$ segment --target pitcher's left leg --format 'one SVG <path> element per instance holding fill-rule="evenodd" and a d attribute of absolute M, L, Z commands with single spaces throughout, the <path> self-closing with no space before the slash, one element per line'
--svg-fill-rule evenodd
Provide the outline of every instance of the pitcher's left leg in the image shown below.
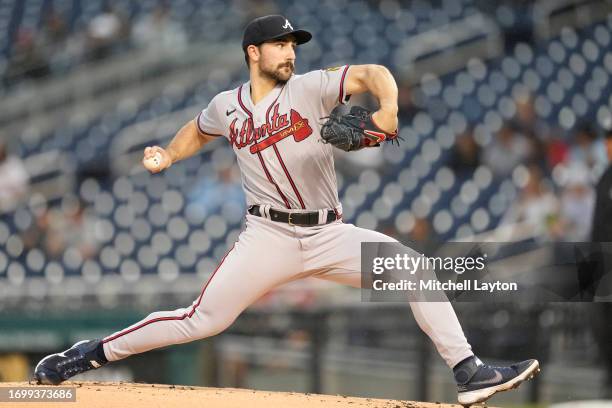
<path fill-rule="evenodd" d="M 429 336 L 439 353 L 453 371 L 458 388 L 458 399 L 461 404 L 468 405 L 487 400 L 495 393 L 515 388 L 525 380 L 531 378 L 540 371 L 538 360 L 528 360 L 505 367 L 493 367 L 483 364 L 473 353 L 450 302 L 433 302 L 411 301 L 409 303 L 419 327 Z M 339 223 L 328 226 L 325 231 L 303 240 L 305 265 L 306 269 L 321 270 L 315 277 L 332 281 L 359 288 L 361 287 L 361 242 L 386 242 L 397 243 L 395 239 L 375 231 L 359 228 L 353 225 Z M 416 257 L 420 255 L 408 247 L 406 251 L 413 251 Z"/>
<path fill-rule="evenodd" d="M 378 232 L 356 227 L 351 224 L 333 224 L 326 228 L 306 243 L 308 249 L 305 253 L 305 269 L 316 269 L 327 268 L 325 272 L 315 275 L 315 277 L 340 283 L 359 288 L 361 284 L 361 242 L 397 242 L 397 240 Z M 451 368 L 460 362 L 473 355 L 471 347 L 467 341 L 452 306 L 449 302 L 409 302 L 411 309 L 419 326 L 431 339 L 442 357 Z"/>

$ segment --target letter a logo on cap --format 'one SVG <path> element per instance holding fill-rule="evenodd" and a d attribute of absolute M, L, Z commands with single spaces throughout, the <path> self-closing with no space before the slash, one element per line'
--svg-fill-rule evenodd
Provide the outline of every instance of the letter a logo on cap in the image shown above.
<path fill-rule="evenodd" d="M 286 29 L 289 28 L 292 30 L 293 30 L 293 28 L 289 21 L 288 20 L 287 18 L 285 24 L 282 28 Z"/>

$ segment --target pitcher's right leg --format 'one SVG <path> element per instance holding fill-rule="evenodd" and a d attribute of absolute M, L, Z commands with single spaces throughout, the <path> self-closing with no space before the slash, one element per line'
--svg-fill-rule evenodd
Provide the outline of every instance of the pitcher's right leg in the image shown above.
<path fill-rule="evenodd" d="M 109 361 L 116 361 L 135 354 L 170 345 L 184 343 L 218 334 L 230 325 L 243 310 L 275 286 L 299 277 L 302 270 L 299 242 L 275 222 L 248 215 L 247 227 L 240 235 L 233 248 L 227 253 L 202 289 L 195 301 L 188 307 L 170 311 L 155 312 L 138 322 L 99 341 L 78 343 L 64 352 L 45 357 L 35 368 L 35 377 L 40 383 L 56 384 L 79 373 L 102 365 Z"/>
<path fill-rule="evenodd" d="M 223 258 L 202 289 L 199 295 L 190 306 L 170 311 L 163 311 L 153 312 L 140 321 L 103 339 L 102 343 L 105 355 L 109 361 L 116 361 L 132 355 L 173 344 L 179 344 L 215 335 L 222 331 L 231 324 L 241 311 L 249 305 L 250 296 L 240 284 L 239 274 L 244 268 L 240 249 L 234 246 Z M 249 291 L 260 293 L 258 288 L 250 288 Z M 245 296 L 237 295 L 239 291 Z"/>

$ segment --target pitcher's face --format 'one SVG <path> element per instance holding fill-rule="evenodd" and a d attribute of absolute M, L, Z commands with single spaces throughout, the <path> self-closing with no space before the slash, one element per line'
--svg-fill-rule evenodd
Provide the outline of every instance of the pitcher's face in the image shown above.
<path fill-rule="evenodd" d="M 260 52 L 259 67 L 261 73 L 281 83 L 286 83 L 290 78 L 294 72 L 295 66 L 295 49 L 297 45 L 296 41 L 290 35 L 281 39 L 263 43 L 259 48 Z"/>

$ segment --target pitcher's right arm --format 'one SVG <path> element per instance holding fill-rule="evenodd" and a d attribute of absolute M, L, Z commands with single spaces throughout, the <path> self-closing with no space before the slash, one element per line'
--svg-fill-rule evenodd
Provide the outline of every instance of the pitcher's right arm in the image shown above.
<path fill-rule="evenodd" d="M 176 162 L 187 158 L 195 154 L 207 143 L 218 137 L 216 136 L 201 132 L 198 128 L 194 120 L 190 120 L 178 131 L 172 140 L 165 149 L 159 146 L 154 146 L 146 147 L 144 151 L 143 164 L 151 173 L 157 173 L 169 167 Z M 158 151 L 162 158 L 160 164 L 155 168 L 151 168 L 146 159 L 154 157 Z"/>

